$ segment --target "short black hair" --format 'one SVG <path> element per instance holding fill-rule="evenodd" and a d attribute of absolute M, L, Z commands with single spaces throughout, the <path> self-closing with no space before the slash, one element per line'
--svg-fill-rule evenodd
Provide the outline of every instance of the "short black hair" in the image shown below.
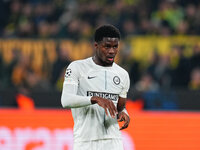
<path fill-rule="evenodd" d="M 105 24 L 107 25 L 103 25 L 97 28 L 95 32 L 94 38 L 95 42 L 99 42 L 103 40 L 104 37 L 117 38 L 120 40 L 120 31 L 114 26 L 110 24 Z"/>

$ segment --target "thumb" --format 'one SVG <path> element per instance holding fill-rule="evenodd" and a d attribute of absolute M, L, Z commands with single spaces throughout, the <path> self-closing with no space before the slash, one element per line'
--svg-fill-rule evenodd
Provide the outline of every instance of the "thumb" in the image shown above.
<path fill-rule="evenodd" d="M 119 115 L 119 117 L 117 121 L 120 122 L 124 121 L 123 120 L 122 115 Z"/>

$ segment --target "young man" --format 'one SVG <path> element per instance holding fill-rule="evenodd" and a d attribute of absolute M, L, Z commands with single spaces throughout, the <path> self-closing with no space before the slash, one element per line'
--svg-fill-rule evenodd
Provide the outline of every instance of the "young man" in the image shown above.
<path fill-rule="evenodd" d="M 121 138 L 121 134 L 120 130 L 121 129 L 127 128 L 130 121 L 129 117 L 125 109 L 126 98 L 127 94 L 130 84 L 129 76 L 127 72 L 115 63 L 114 64 L 114 59 L 117 53 L 120 37 L 120 33 L 118 29 L 111 25 L 103 25 L 96 29 L 95 34 L 95 51 L 94 56 L 86 59 L 72 62 L 68 67 L 66 71 L 61 100 L 62 106 L 65 108 L 71 108 L 74 121 L 74 150 L 123 150 L 123 146 Z M 120 129 L 119 127 L 117 120 L 117 116 L 120 121 L 124 121 L 124 123 Z"/>

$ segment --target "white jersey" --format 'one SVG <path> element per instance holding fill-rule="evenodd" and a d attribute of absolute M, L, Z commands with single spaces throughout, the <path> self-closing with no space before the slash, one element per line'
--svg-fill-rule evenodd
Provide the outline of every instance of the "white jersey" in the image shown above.
<path fill-rule="evenodd" d="M 97 96 L 112 100 L 116 106 L 119 97 L 126 98 L 127 94 L 130 84 L 129 75 L 125 70 L 115 63 L 110 67 L 105 67 L 95 64 L 91 57 L 86 59 L 72 62 L 68 67 L 66 71 L 64 84 L 73 84 L 77 85 L 76 95 L 88 97 L 89 99 L 93 96 Z M 106 115 L 104 109 L 97 104 L 93 104 L 83 107 L 75 108 L 71 108 L 74 121 L 74 141 L 76 142 L 96 140 L 102 139 L 121 138 L 121 134 L 117 120 L 117 118 L 113 118 Z M 71 98 L 70 101 L 74 101 Z"/>

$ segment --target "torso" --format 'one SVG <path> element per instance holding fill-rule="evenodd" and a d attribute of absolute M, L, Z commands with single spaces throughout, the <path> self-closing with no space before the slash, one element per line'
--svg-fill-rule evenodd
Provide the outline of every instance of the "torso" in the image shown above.
<path fill-rule="evenodd" d="M 126 78 L 129 78 L 127 72 L 116 64 L 115 63 L 110 67 L 104 67 L 97 65 L 93 62 L 92 58 L 88 58 L 88 59 L 76 61 L 77 67 L 79 73 L 78 78 L 78 90 L 77 95 L 86 96 L 98 96 L 103 97 L 109 99 L 113 101 L 115 105 L 117 105 L 118 99 L 125 85 Z M 77 108 L 72 109 L 73 116 L 75 125 L 74 126 L 74 137 L 75 141 L 85 141 L 101 139 L 110 138 L 120 138 L 121 136 L 116 118 L 114 119 L 110 116 L 106 116 L 104 109 L 96 104 L 85 107 Z"/>

